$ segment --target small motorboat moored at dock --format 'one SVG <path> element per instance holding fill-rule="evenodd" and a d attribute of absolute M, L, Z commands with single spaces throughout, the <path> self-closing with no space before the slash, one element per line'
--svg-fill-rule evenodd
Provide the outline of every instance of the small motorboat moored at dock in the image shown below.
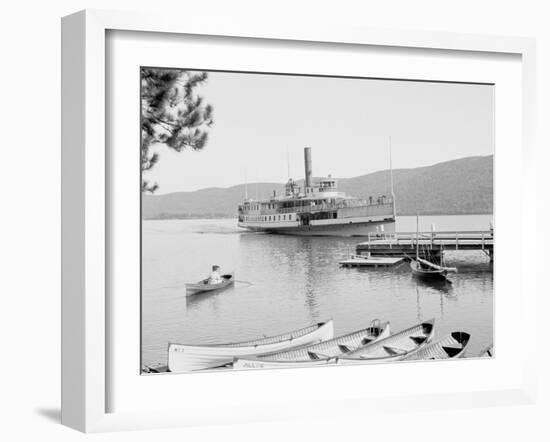
<path fill-rule="evenodd" d="M 360 330 L 319 343 L 281 352 L 263 355 L 252 358 L 237 358 L 233 363 L 233 369 L 279 368 L 298 367 L 304 367 L 328 364 L 336 362 L 336 358 L 357 348 L 390 336 L 390 326 L 389 322 L 383 323 L 375 319 L 368 328 Z"/>
<path fill-rule="evenodd" d="M 446 280 L 450 282 L 447 278 L 448 272 L 457 272 L 457 269 L 454 267 L 446 267 L 440 266 L 418 257 L 414 258 L 416 259 L 411 259 L 410 265 L 413 275 L 421 279 L 428 280 Z"/>
<path fill-rule="evenodd" d="M 452 272 L 456 273 L 459 271 L 454 267 L 446 267 L 442 265 L 438 265 L 420 257 L 419 254 L 419 218 L 417 213 L 416 222 L 417 220 L 416 239 L 416 255 L 414 259 L 410 257 L 410 266 L 413 276 L 417 277 L 417 278 L 430 281 L 439 280 L 450 282 L 447 278 L 448 273 Z M 442 255 L 442 264 L 444 259 Z"/>
<path fill-rule="evenodd" d="M 278 352 L 292 348 L 325 341 L 333 338 L 334 332 L 333 319 L 324 322 L 320 322 L 301 329 L 273 336 L 235 343 L 200 345 L 193 345 L 170 343 L 168 347 L 168 369 L 172 372 L 184 372 L 219 367 L 233 362 L 234 358 Z"/>

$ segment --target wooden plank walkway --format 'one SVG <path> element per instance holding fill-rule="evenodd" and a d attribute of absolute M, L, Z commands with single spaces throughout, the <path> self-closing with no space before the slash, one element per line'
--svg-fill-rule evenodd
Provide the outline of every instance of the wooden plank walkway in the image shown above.
<path fill-rule="evenodd" d="M 419 246 L 419 252 L 421 256 L 436 255 L 440 255 L 443 250 L 484 250 L 492 260 L 494 241 L 493 230 L 489 231 L 464 231 L 420 232 L 417 237 L 417 232 L 405 232 L 393 234 L 381 235 L 374 235 L 364 242 L 360 243 L 356 246 L 356 253 L 359 255 L 364 255 L 369 253 L 373 256 L 399 256 L 415 254 L 417 241 Z"/>
<path fill-rule="evenodd" d="M 339 264 L 344 267 L 386 267 L 393 266 L 403 261 L 405 259 L 402 257 L 371 257 L 352 256 L 354 257 L 340 261 Z"/>

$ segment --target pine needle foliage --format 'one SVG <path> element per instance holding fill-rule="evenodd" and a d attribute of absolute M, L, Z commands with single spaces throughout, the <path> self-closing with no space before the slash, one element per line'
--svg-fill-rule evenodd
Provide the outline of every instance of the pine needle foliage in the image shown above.
<path fill-rule="evenodd" d="M 171 69 L 149 68 L 141 68 L 141 166 L 142 172 L 150 171 L 159 160 L 158 152 L 152 152 L 152 146 L 161 144 L 178 152 L 186 149 L 199 150 L 203 149 L 208 140 L 208 130 L 213 124 L 213 107 L 209 104 L 205 104 L 203 98 L 196 93 L 197 86 L 204 84 L 208 78 L 208 74 L 204 72 Z M 150 182 L 142 178 L 142 192 L 154 193 L 158 188 L 158 184 Z"/>

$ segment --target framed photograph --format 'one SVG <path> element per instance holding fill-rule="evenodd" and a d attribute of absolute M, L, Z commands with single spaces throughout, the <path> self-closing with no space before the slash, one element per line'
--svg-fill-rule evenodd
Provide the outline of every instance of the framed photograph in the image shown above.
<path fill-rule="evenodd" d="M 477 406 L 532 402 L 535 378 L 529 347 L 535 328 L 536 288 L 532 279 L 524 277 L 534 244 L 523 240 L 535 210 L 527 169 L 533 148 L 534 92 L 534 43 L 531 39 L 345 28 L 325 25 L 300 28 L 234 21 L 219 27 L 200 19 L 184 26 L 171 17 L 86 10 L 63 18 L 63 134 L 62 422 L 85 432 L 357 414 L 386 410 Z M 519 246 L 512 255 L 499 244 L 512 236 Z M 510 334 L 511 323 L 522 331 Z"/>

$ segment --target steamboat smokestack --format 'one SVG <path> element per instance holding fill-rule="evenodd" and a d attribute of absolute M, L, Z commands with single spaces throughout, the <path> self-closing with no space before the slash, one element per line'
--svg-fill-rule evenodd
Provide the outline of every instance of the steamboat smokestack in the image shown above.
<path fill-rule="evenodd" d="M 312 184 L 312 173 L 311 152 L 311 148 L 309 147 L 305 147 L 304 149 L 305 167 L 305 186 L 306 188 L 310 188 Z"/>

